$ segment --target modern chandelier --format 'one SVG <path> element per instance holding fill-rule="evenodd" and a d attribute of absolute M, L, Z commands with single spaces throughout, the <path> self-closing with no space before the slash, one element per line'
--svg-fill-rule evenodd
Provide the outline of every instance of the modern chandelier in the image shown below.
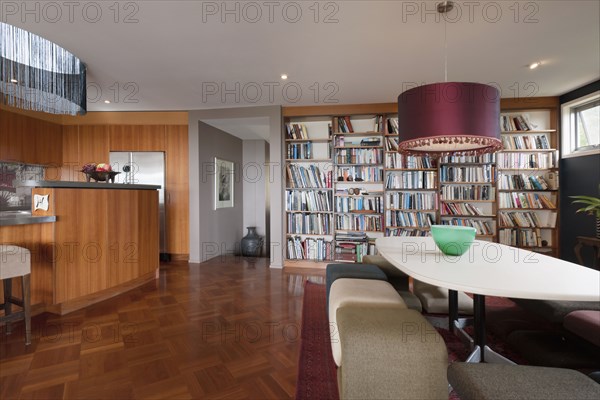
<path fill-rule="evenodd" d="M 404 153 L 437 156 L 458 153 L 468 155 L 495 152 L 503 149 L 500 137 L 500 94 L 497 88 L 485 84 L 466 82 L 447 82 L 447 42 L 445 38 L 445 82 L 420 86 L 407 90 L 398 96 L 398 117 L 399 151 Z M 446 1 L 438 5 L 438 12 L 444 14 L 453 9 L 453 2 Z M 446 31 L 446 21 L 443 29 Z"/>
<path fill-rule="evenodd" d="M 86 86 L 86 66 L 81 60 L 65 49 L 50 41 L 32 33 L 0 21 L 0 103 L 10 106 L 27 110 L 38 111 L 55 114 L 80 115 L 85 114 L 87 109 Z"/>

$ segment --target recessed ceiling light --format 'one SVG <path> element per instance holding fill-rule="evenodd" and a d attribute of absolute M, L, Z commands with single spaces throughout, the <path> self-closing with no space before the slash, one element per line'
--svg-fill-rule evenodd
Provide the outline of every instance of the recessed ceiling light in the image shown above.
<path fill-rule="evenodd" d="M 286 80 L 288 79 L 288 75 L 286 74 L 282 74 L 281 77 L 282 80 Z"/>
<path fill-rule="evenodd" d="M 14 79 L 9 80 L 13 83 L 18 83 L 18 80 Z"/>
<path fill-rule="evenodd" d="M 112 103 L 108 100 L 105 100 L 104 103 L 108 104 Z"/>
<path fill-rule="evenodd" d="M 535 62 L 529 65 L 529 69 L 535 69 L 541 65 L 541 62 Z"/>

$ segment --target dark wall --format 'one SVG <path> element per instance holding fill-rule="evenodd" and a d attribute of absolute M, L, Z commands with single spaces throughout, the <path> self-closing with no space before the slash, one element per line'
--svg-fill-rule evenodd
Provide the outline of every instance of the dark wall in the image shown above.
<path fill-rule="evenodd" d="M 595 217 L 575 212 L 581 206 L 572 204 L 572 200 L 569 196 L 581 195 L 600 196 L 599 188 L 600 180 L 600 154 L 561 159 L 560 167 L 560 246 L 561 258 L 573 262 L 577 262 L 573 249 L 576 243 L 576 236 L 595 237 Z M 560 101 L 561 105 L 596 91 L 600 89 L 600 80 L 561 96 Z M 586 265 L 591 266 L 594 261 L 589 247 L 583 250 Z"/>

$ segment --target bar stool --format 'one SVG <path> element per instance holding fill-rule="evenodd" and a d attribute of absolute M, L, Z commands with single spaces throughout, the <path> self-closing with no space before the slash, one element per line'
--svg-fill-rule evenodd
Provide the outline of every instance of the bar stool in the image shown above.
<path fill-rule="evenodd" d="M 7 335 L 11 333 L 11 322 L 22 319 L 25 319 L 25 326 L 26 346 L 31 343 L 30 283 L 31 261 L 30 250 L 13 245 L 0 245 L 0 278 L 3 282 L 4 290 L 4 301 L 1 306 L 4 310 L 4 316 L 0 317 L 0 322 L 5 322 Z M 12 296 L 12 278 L 22 277 L 22 298 L 19 299 Z M 22 307 L 22 311 L 11 313 L 11 307 L 12 304 Z"/>

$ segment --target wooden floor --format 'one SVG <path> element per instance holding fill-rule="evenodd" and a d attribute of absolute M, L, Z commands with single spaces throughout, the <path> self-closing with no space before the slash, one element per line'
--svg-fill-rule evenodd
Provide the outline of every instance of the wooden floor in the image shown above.
<path fill-rule="evenodd" d="M 85 309 L 63 316 L 43 314 L 33 318 L 32 345 L 25 347 L 22 322 L 14 323 L 12 335 L 5 335 L 4 327 L 0 328 L 0 399 L 189 399 L 282 399 L 294 397 L 297 366 L 303 284 L 311 272 L 296 274 L 268 268 L 268 259 L 246 259 L 239 257 L 222 257 L 200 264 L 162 264 L 158 281 Z M 312 279 L 322 280 L 321 276 Z"/>

